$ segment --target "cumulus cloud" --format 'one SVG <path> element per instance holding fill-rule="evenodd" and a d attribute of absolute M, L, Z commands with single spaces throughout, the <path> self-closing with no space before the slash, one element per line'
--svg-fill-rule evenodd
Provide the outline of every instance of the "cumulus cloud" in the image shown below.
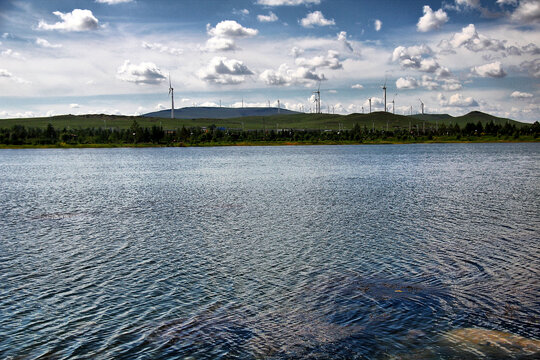
<path fill-rule="evenodd" d="M 320 4 L 321 0 L 257 0 L 257 4 L 259 5 L 272 6 L 287 6 L 308 5 L 316 5 Z"/>
<path fill-rule="evenodd" d="M 438 94 L 438 99 L 441 106 L 462 107 L 473 107 L 478 106 L 478 102 L 474 98 L 470 97 L 465 97 L 460 93 L 456 93 L 448 99 L 442 94 Z"/>
<path fill-rule="evenodd" d="M 476 52 L 488 50 L 493 51 L 505 50 L 505 45 L 504 41 L 496 40 L 480 34 L 477 32 L 474 24 L 470 24 L 466 27 L 464 27 L 460 33 L 455 33 L 450 40 L 444 40 L 438 45 L 444 49 L 452 49 L 462 47 L 464 47 L 471 51 Z"/>
<path fill-rule="evenodd" d="M 154 63 L 148 62 L 142 62 L 139 64 L 131 64 L 129 60 L 126 60 L 123 65 L 118 68 L 117 73 L 117 78 L 124 81 L 131 82 L 138 84 L 149 84 L 153 85 L 158 84 L 166 79 L 165 75 Z"/>
<path fill-rule="evenodd" d="M 328 50 L 327 55 L 325 56 L 317 56 L 309 59 L 300 57 L 295 60 L 296 65 L 306 67 L 312 70 L 314 70 L 320 67 L 326 67 L 334 70 L 344 68 L 339 60 L 339 52 L 332 50 Z"/>
<path fill-rule="evenodd" d="M 525 92 L 515 91 L 513 92 L 512 92 L 510 96 L 513 98 L 518 99 L 528 99 L 533 97 L 533 94 Z"/>
<path fill-rule="evenodd" d="M 173 55 L 181 55 L 183 52 L 183 50 L 178 48 L 172 48 L 167 46 L 160 43 L 148 43 L 143 41 L 142 43 L 142 47 L 146 49 L 153 50 L 157 51 L 161 53 L 167 53 Z"/>
<path fill-rule="evenodd" d="M 374 22 L 374 28 L 376 31 L 380 31 L 382 27 L 382 21 L 378 19 L 377 18 Z"/>
<path fill-rule="evenodd" d="M 540 1 L 536 0 L 520 0 L 519 5 L 510 17 L 512 21 L 519 23 L 534 23 L 540 21 Z"/>
<path fill-rule="evenodd" d="M 433 90 L 438 88 L 440 86 L 439 85 L 432 76 L 424 75 L 421 77 L 420 85 L 425 88 L 429 90 Z"/>
<path fill-rule="evenodd" d="M 432 57 L 433 51 L 429 46 L 422 44 L 423 45 L 409 47 L 399 46 L 394 49 L 392 56 L 392 61 L 397 62 L 404 68 L 409 68 L 424 72 L 432 73 L 441 72 L 441 76 L 445 76 L 447 71 L 449 72 L 447 68 L 441 68 L 440 64 Z"/>
<path fill-rule="evenodd" d="M 80 108 L 80 105 L 75 103 L 71 103 L 73 104 L 70 104 L 70 108 L 74 109 L 76 108 Z"/>
<path fill-rule="evenodd" d="M 208 39 L 204 48 L 204 50 L 213 51 L 231 51 L 237 49 L 235 41 L 233 39 L 227 38 L 211 37 L 213 38 Z"/>
<path fill-rule="evenodd" d="M 301 25 L 306 28 L 310 28 L 316 26 L 326 26 L 335 25 L 335 23 L 334 19 L 326 19 L 322 13 L 321 11 L 315 11 L 311 13 L 310 13 L 304 18 L 300 21 Z"/>
<path fill-rule="evenodd" d="M 236 21 L 232 20 L 226 20 L 218 23 L 215 27 L 211 27 L 211 25 L 207 23 L 207 32 L 209 36 L 216 37 L 237 38 L 250 37 L 258 35 L 258 30 L 250 28 L 244 27 Z"/>
<path fill-rule="evenodd" d="M 59 11 L 52 12 L 53 14 L 59 17 L 62 21 L 52 24 L 48 24 L 41 20 L 38 25 L 38 29 L 45 30 L 50 30 L 73 31 L 78 32 L 98 29 L 98 19 L 93 15 L 92 11 L 85 9 L 75 9 L 69 13 L 63 13 Z"/>
<path fill-rule="evenodd" d="M 278 18 L 274 13 L 270 11 L 268 15 L 258 15 L 257 18 L 259 22 L 274 22 L 278 20 Z"/>
<path fill-rule="evenodd" d="M 46 48 L 60 48 L 63 46 L 60 44 L 52 44 L 48 41 L 46 39 L 40 38 L 36 38 L 36 44 L 39 46 Z"/>
<path fill-rule="evenodd" d="M 443 83 L 441 86 L 443 90 L 448 91 L 456 91 L 462 89 L 462 85 L 458 80 L 454 79 L 445 79 L 444 81 L 443 79 Z"/>
<path fill-rule="evenodd" d="M 345 48 L 351 52 L 353 52 L 353 48 L 351 43 L 347 40 L 347 32 L 343 31 L 341 31 L 341 32 L 337 34 L 337 37 L 338 41 L 342 42 Z"/>
<path fill-rule="evenodd" d="M 298 84 L 309 84 L 318 81 L 326 80 L 324 74 L 317 74 L 312 70 L 305 67 L 300 67 L 295 70 L 289 68 L 286 64 L 281 64 L 277 70 L 267 69 L 260 74 L 259 78 L 268 85 L 281 86 L 288 86 Z"/>
<path fill-rule="evenodd" d="M 418 87 L 418 83 L 416 79 L 413 77 L 408 76 L 404 78 L 400 77 L 397 81 L 396 79 L 396 88 L 399 89 L 415 89 Z"/>
<path fill-rule="evenodd" d="M 225 57 L 214 57 L 207 66 L 199 71 L 198 74 L 201 79 L 210 83 L 226 85 L 240 84 L 245 81 L 245 76 L 253 75 L 253 73 L 242 61 L 234 59 L 229 59 Z"/>
<path fill-rule="evenodd" d="M 350 87 L 353 89 L 362 89 L 364 88 L 363 85 L 359 84 L 355 84 Z"/>
<path fill-rule="evenodd" d="M 497 61 L 498 62 L 489 63 L 484 65 L 478 66 L 471 68 L 471 74 L 481 77 L 486 77 L 501 78 L 507 76 L 503 69 L 501 63 Z"/>
<path fill-rule="evenodd" d="M 252 37 L 258 35 L 258 30 L 256 29 L 248 28 L 243 26 L 237 22 L 232 20 L 226 20 L 220 22 L 214 27 L 207 23 L 207 33 L 212 37 L 207 40 L 204 50 L 215 51 L 229 51 L 237 49 L 235 39 L 240 38 Z"/>
<path fill-rule="evenodd" d="M 529 61 L 525 61 L 521 63 L 520 63 L 519 67 L 521 71 L 523 71 L 527 72 L 532 76 L 536 78 L 540 78 L 540 59 L 534 59 L 536 60 Z"/>
<path fill-rule="evenodd" d="M 432 30 L 439 29 L 442 25 L 448 21 L 448 16 L 446 12 L 440 9 L 435 12 L 426 4 L 423 8 L 424 15 L 419 18 L 417 25 L 417 30 L 421 32 L 427 32 Z"/>
<path fill-rule="evenodd" d="M 134 0 L 94 0 L 98 3 L 103 3 L 111 5 L 115 5 L 116 4 L 132 2 Z"/>

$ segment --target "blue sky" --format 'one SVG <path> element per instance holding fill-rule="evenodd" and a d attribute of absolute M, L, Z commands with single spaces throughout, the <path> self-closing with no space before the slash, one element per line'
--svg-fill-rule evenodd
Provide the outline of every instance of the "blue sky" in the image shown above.
<path fill-rule="evenodd" d="M 460 115 L 476 110 L 529 122 L 539 120 L 540 36 L 540 0 L 448 0 L 444 1 L 388 0 L 375 1 L 355 0 L 209 0 L 191 1 L 129 0 L 54 0 L 42 1 L 0 0 L 0 118 L 95 113 L 140 114 L 170 107 L 167 76 L 172 77 L 176 106 L 240 106 L 258 106 L 277 105 L 277 100 L 289 109 L 308 111 L 314 107 L 312 93 L 321 82 L 322 110 L 345 114 L 370 110 L 367 98 L 372 98 L 372 110 L 384 110 L 382 84 L 387 81 L 387 109 L 402 114 L 419 111 L 421 98 L 428 112 Z"/>

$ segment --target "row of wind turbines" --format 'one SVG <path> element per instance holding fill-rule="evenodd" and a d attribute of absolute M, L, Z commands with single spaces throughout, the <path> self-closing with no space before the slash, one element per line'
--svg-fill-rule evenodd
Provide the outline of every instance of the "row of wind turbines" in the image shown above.
<path fill-rule="evenodd" d="M 321 82 L 319 81 L 317 90 L 312 92 L 315 96 L 314 100 L 315 106 L 315 113 L 319 114 L 322 112 L 321 107 L 321 95 L 320 86 Z M 171 119 L 174 119 L 174 88 L 172 87 L 172 83 L 171 78 L 169 73 L 169 94 L 171 97 Z M 385 78 L 384 85 L 381 87 L 383 91 L 384 105 L 384 112 L 388 112 L 387 103 L 387 88 L 386 86 L 387 82 L 387 78 Z M 395 96 L 397 96 L 397 92 L 392 100 L 392 113 L 395 114 Z M 369 113 L 373 112 L 372 111 L 372 97 L 368 98 L 369 104 Z M 423 100 L 419 99 L 421 106 L 421 114 L 424 115 L 424 106 Z M 278 109 L 280 109 L 280 102 L 278 99 Z M 362 105 L 362 112 L 364 112 L 364 109 Z M 411 116 L 412 114 L 412 105 L 411 107 Z M 243 98 L 242 101 L 243 104 Z"/>

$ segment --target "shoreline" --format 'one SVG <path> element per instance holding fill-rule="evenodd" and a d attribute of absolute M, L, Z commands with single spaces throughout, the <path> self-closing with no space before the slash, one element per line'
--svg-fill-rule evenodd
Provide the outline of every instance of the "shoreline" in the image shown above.
<path fill-rule="evenodd" d="M 246 146 L 313 146 L 336 145 L 396 145 L 419 144 L 436 144 L 459 143 L 539 143 L 540 139 L 498 139 L 458 140 L 454 139 L 442 140 L 434 139 L 423 141 L 361 141 L 296 141 L 259 141 L 227 142 L 189 143 L 157 144 L 148 143 L 136 144 L 69 144 L 65 143 L 37 145 L 12 145 L 0 144 L 0 149 L 61 149 L 94 148 L 155 148 L 159 147 L 163 148 L 176 147 L 223 147 Z"/>

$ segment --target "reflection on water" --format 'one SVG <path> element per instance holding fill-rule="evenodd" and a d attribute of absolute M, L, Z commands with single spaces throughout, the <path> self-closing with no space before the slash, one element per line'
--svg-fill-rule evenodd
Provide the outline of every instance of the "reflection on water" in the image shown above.
<path fill-rule="evenodd" d="M 530 359 L 540 356 L 539 254 L 540 199 L 540 147 L 536 144 L 455 144 L 451 145 L 149 149 L 6 150 L 0 152 L 0 202 L 0 358 L 209 358 L 274 359 L 308 358 L 423 359 L 503 358 Z"/>

